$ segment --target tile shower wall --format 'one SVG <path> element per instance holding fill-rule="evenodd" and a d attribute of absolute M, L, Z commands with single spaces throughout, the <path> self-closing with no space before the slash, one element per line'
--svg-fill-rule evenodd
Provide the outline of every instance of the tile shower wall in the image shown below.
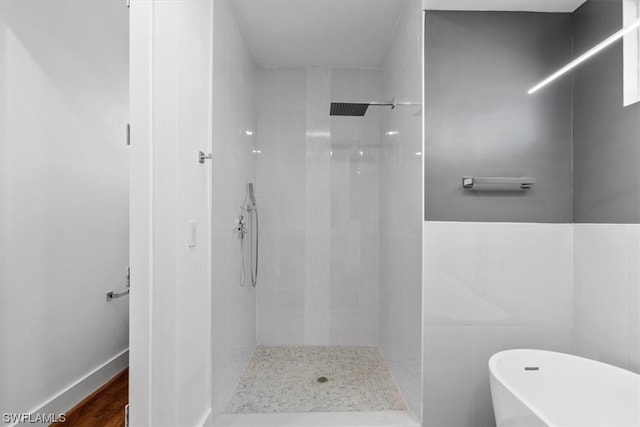
<path fill-rule="evenodd" d="M 494 353 L 506 349 L 523 347 L 567 352 L 572 350 L 573 296 L 573 224 L 496 223 L 424 222 L 424 229 L 424 352 L 424 426 L 495 426 L 489 386 L 488 358 Z"/>
<path fill-rule="evenodd" d="M 415 106 L 399 106 L 392 110 L 386 108 L 382 113 L 382 134 L 380 179 L 380 347 L 410 409 L 417 417 L 421 417 L 421 349 L 422 281 L 421 277 L 422 231 L 422 125 L 420 104 L 421 100 L 421 38 L 422 14 L 419 1 L 409 3 L 399 24 L 383 66 L 382 99 L 394 99 L 398 102 L 419 104 Z"/>
<path fill-rule="evenodd" d="M 343 344 L 376 345 L 378 333 L 378 232 L 379 132 L 380 112 L 373 109 L 363 118 L 329 116 L 330 100 L 378 99 L 380 95 L 380 71 L 367 69 L 261 68 L 258 73 L 256 146 L 257 168 L 257 194 L 260 213 L 260 258 L 258 286 L 257 331 L 259 343 L 273 345 L 316 344 Z"/>
<path fill-rule="evenodd" d="M 216 415 L 223 410 L 235 388 L 243 371 L 251 356 L 256 344 L 255 290 L 250 286 L 240 284 L 240 243 L 232 229 L 245 193 L 246 182 L 255 182 L 255 129 L 254 92 L 256 77 L 256 70 L 228 0 L 216 0 L 214 6 L 213 121 L 213 140 L 212 231 L 213 323 L 212 356 L 213 362 L 212 375 L 213 411 Z"/>

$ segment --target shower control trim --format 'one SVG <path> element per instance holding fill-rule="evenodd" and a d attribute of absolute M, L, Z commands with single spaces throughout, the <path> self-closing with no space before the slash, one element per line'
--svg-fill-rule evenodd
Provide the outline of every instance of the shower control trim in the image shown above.
<path fill-rule="evenodd" d="M 236 220 L 233 228 L 233 232 L 238 234 L 238 239 L 243 239 L 245 235 L 247 232 L 246 225 L 247 227 L 247 221 L 245 220 L 243 215 L 239 215 Z"/>
<path fill-rule="evenodd" d="M 204 152 L 200 151 L 198 153 L 198 159 L 199 163 L 204 164 L 205 160 L 209 160 L 212 159 L 212 154 L 210 153 L 205 154 Z"/>

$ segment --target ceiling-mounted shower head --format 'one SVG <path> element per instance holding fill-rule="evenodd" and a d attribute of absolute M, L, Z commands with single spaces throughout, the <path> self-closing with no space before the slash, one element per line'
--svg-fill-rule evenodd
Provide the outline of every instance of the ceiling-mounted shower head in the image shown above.
<path fill-rule="evenodd" d="M 389 106 L 393 109 L 396 105 L 394 100 L 388 102 L 378 102 L 358 103 L 342 102 L 338 103 L 332 102 L 330 108 L 330 116 L 350 116 L 361 117 L 365 115 L 369 106 Z"/>
<path fill-rule="evenodd" d="M 330 112 L 330 116 L 364 116 L 369 106 L 369 103 L 331 103 Z"/>

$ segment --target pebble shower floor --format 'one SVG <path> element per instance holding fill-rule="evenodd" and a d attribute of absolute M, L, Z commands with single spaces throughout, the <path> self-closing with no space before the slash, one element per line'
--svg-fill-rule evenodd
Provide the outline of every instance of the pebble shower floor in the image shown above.
<path fill-rule="evenodd" d="M 256 349 L 225 412 L 230 414 L 235 413 L 281 413 L 314 412 L 388 411 L 406 411 L 406 406 L 380 351 L 375 347 L 351 346 L 264 346 L 260 345 Z"/>

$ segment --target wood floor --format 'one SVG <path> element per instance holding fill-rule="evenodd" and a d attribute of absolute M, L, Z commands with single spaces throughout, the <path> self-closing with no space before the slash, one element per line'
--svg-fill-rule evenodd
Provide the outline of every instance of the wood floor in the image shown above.
<path fill-rule="evenodd" d="M 66 413 L 66 422 L 50 424 L 53 427 L 123 427 L 125 422 L 125 406 L 128 402 L 128 368 L 120 373 L 106 384 Z"/>

